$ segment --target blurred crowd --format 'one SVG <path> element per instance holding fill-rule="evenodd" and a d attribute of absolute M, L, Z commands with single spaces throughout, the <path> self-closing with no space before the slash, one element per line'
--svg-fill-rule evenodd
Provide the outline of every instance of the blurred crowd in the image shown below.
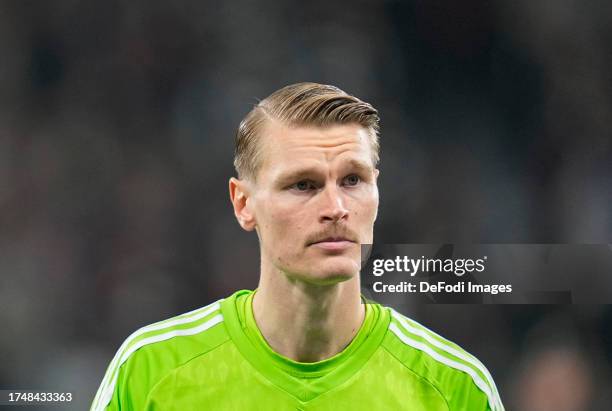
<path fill-rule="evenodd" d="M 0 3 L 0 319 L 0 390 L 49 388 L 74 392 L 75 402 L 68 409 L 86 409 L 105 369 L 120 341 L 138 326 L 195 308 L 239 289 L 257 286 L 258 250 L 255 235 L 241 232 L 229 206 L 227 180 L 232 175 L 233 139 L 237 125 L 253 104 L 284 85 L 304 80 L 333 84 L 375 105 L 382 116 L 381 204 L 375 239 L 386 243 L 612 243 L 612 11 L 606 1 L 551 0 L 528 2 L 356 0 L 349 4 L 325 1 L 154 1 L 132 0 L 39 2 L 7 0 Z M 478 355 L 493 373 L 509 410 L 532 411 L 608 410 L 612 394 L 612 310 L 607 306 L 423 306 L 413 315 Z"/>

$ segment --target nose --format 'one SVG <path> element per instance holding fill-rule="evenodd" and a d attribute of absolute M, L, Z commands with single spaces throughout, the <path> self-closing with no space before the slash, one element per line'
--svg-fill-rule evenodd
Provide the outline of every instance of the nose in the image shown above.
<path fill-rule="evenodd" d="M 343 197 L 342 193 L 336 185 L 325 188 L 321 194 L 322 198 L 322 205 L 320 213 L 320 222 L 335 222 L 347 219 L 349 212 L 346 206 L 346 201 Z"/>

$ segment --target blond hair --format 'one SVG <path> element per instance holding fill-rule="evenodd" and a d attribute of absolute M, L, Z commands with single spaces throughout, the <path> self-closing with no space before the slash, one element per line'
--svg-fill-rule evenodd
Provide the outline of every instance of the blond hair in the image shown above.
<path fill-rule="evenodd" d="M 379 162 L 379 120 L 378 111 L 371 105 L 349 94 L 334 86 L 314 83 L 297 83 L 279 89 L 257 104 L 245 117 L 241 122 L 236 134 L 234 164 L 239 178 L 255 179 L 260 166 L 261 151 L 259 142 L 261 129 L 266 120 L 275 120 L 289 126 L 317 126 L 322 127 L 337 124 L 357 123 L 367 129 L 370 137 L 374 166 Z"/>

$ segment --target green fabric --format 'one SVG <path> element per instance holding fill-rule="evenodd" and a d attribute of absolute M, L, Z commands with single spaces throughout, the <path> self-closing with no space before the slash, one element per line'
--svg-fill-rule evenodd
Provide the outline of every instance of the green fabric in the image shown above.
<path fill-rule="evenodd" d="M 304 410 L 411 410 L 415 411 L 486 410 L 503 411 L 495 386 L 484 366 L 463 350 L 415 322 L 390 309 L 374 303 L 367 303 L 364 322 L 352 342 L 340 353 L 323 361 L 312 363 L 296 362 L 273 351 L 264 339 L 256 325 L 252 310 L 253 291 L 243 290 L 218 303 L 172 319 L 143 328 L 128 338 L 111 363 L 92 406 L 92 410 Z"/>
<path fill-rule="evenodd" d="M 266 342 L 256 325 L 252 310 L 252 297 L 255 293 L 246 293 L 238 296 L 234 305 L 229 301 L 223 305 L 224 313 L 224 318 L 233 319 L 237 317 L 238 321 L 228 320 L 226 324 L 231 337 L 239 350 L 251 365 L 282 390 L 301 401 L 306 402 L 344 382 L 357 372 L 369 359 L 380 344 L 387 328 L 385 321 L 377 321 L 380 314 L 385 312 L 378 306 L 371 306 L 366 309 L 366 315 L 363 324 L 352 342 L 340 353 L 323 361 L 311 363 L 299 363 L 274 352 Z"/>

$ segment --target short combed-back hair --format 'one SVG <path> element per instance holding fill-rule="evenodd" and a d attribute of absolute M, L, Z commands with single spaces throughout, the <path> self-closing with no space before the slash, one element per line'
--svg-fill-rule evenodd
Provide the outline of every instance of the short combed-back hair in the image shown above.
<path fill-rule="evenodd" d="M 317 126 L 321 127 L 338 124 L 357 123 L 369 131 L 374 166 L 379 162 L 379 120 L 378 111 L 371 105 L 353 96 L 334 86 L 314 83 L 297 83 L 281 88 L 257 104 L 245 117 L 241 122 L 236 135 L 234 165 L 240 179 L 246 178 L 254 180 L 261 165 L 261 131 L 266 121 L 274 120 L 288 126 Z"/>

